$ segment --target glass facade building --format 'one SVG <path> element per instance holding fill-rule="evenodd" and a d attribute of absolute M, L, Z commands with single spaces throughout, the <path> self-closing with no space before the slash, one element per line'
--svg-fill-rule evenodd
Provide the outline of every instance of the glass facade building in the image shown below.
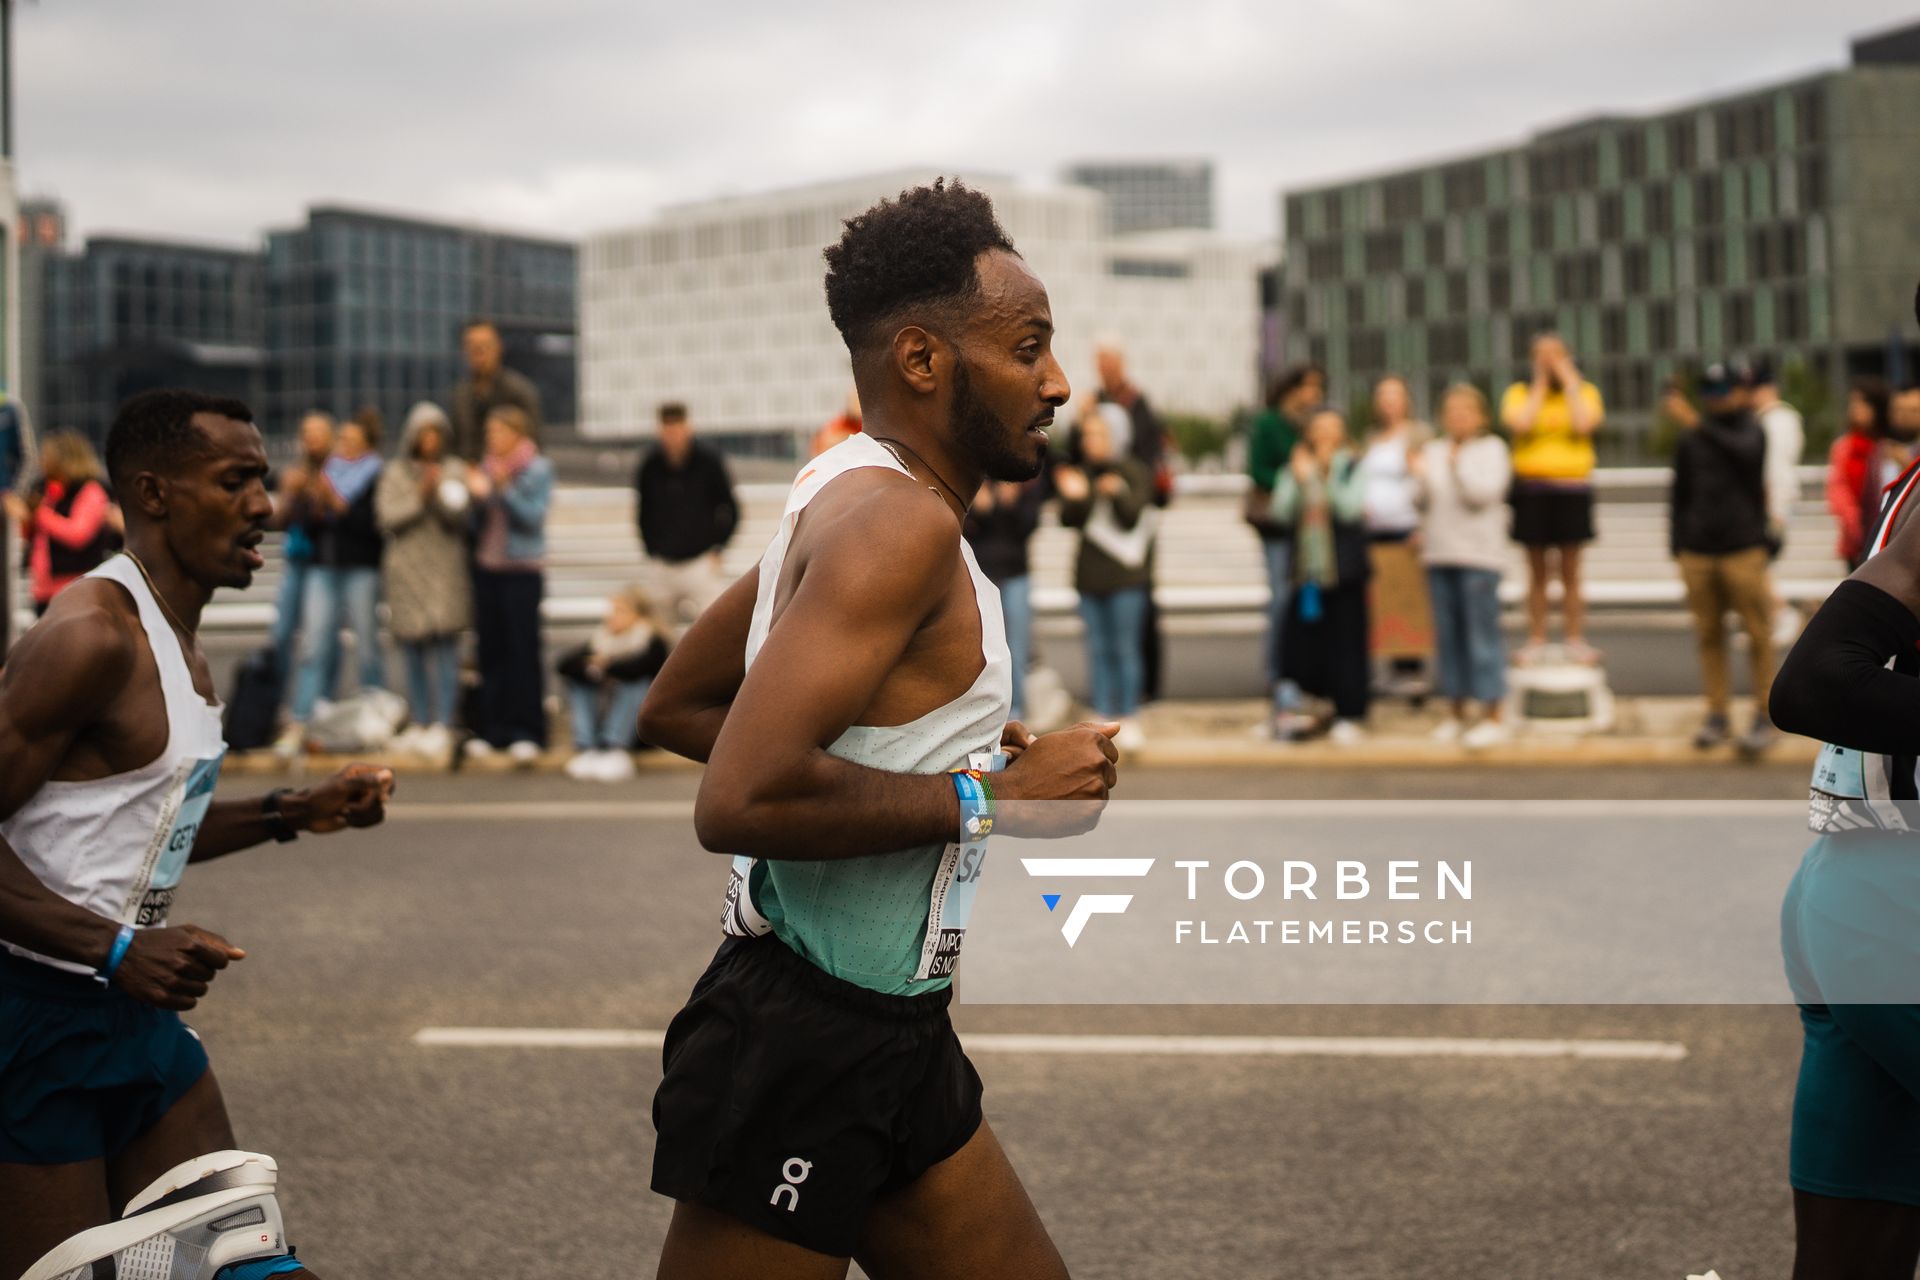
<path fill-rule="evenodd" d="M 1913 121 L 1920 120 L 1920 64 L 1886 55 L 1885 46 L 1844 69 L 1642 117 L 1605 116 L 1540 133 L 1519 146 L 1352 181 L 1289 191 L 1281 197 L 1287 250 L 1280 287 L 1285 360 L 1315 359 L 1328 369 L 1336 402 L 1347 405 L 1387 372 L 1407 377 L 1421 411 L 1431 412 L 1446 383 L 1467 379 L 1494 394 L 1528 375 L 1528 344 L 1540 330 L 1558 329 L 1609 402 L 1609 456 L 1634 456 L 1666 379 L 1729 352 L 1772 359 L 1778 369 L 1800 362 L 1836 391 L 1851 375 L 1916 369 L 1912 352 L 1897 345 L 1912 312 L 1914 211 L 1920 208 L 1920 169 L 1912 164 Z"/>
<path fill-rule="evenodd" d="M 316 407 L 343 417 L 371 403 L 395 431 L 413 403 L 425 399 L 446 406 L 451 389 L 466 373 L 459 342 L 464 325 L 476 318 L 490 319 L 501 330 L 507 362 L 537 384 L 549 423 L 572 423 L 575 415 L 575 247 L 567 243 L 335 207 L 316 207 L 304 227 L 269 234 L 265 264 L 266 340 L 270 354 L 265 413 L 276 430 L 290 430 L 303 412 Z"/>

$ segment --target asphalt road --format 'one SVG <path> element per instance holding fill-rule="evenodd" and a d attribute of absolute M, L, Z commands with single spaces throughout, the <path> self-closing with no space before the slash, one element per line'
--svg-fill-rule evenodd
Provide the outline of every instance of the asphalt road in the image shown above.
<path fill-rule="evenodd" d="M 548 778 L 406 779 L 386 828 L 253 851 L 191 870 L 173 919 L 209 926 L 251 950 L 191 1018 L 206 1039 L 244 1143 L 279 1158 L 291 1234 L 321 1275 L 368 1277 L 426 1272 L 512 1277 L 649 1276 L 670 1208 L 647 1190 L 658 1054 L 650 1049 L 422 1048 L 412 1036 L 430 1026 L 661 1029 L 714 948 L 724 863 L 696 848 L 685 810 L 697 777 L 673 772 L 612 789 Z M 977 1054 L 990 1118 L 1079 1277 L 1681 1277 L 1716 1267 L 1724 1280 L 1784 1275 L 1792 1246 L 1785 1158 L 1799 1028 L 1790 1007 L 989 1007 L 959 1005 L 960 1032 L 1619 1038 L 1684 1044 L 1682 1060 Z M 1577 772 L 1141 772 L 1124 783 L 1132 798 L 1525 797 L 1789 799 L 1804 790 L 1800 769 Z"/>

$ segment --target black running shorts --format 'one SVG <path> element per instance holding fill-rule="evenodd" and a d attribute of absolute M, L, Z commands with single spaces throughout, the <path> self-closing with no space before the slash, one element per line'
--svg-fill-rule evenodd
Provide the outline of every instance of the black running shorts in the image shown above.
<path fill-rule="evenodd" d="M 960 1046 L 947 1013 L 952 989 L 911 997 L 879 994 L 833 977 L 770 936 L 726 939 L 666 1033 L 663 1078 L 652 1105 L 657 1138 L 651 1186 L 657 1194 L 714 1208 L 777 1238 L 826 1254 L 849 1257 L 858 1251 L 867 1215 L 878 1199 L 906 1185 L 965 1145 L 981 1124 L 981 1082 Z"/>

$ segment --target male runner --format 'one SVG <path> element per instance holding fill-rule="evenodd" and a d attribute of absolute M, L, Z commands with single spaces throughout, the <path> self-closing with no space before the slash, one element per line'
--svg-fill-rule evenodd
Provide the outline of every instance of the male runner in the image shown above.
<path fill-rule="evenodd" d="M 667 1034 L 664 1078 L 655 1099 L 654 1190 L 678 1200 L 658 1271 L 666 1280 L 712 1277 L 843 1278 L 854 1256 L 873 1277 L 1064 1277 L 1067 1270 L 980 1109 L 981 1086 L 948 1021 L 950 985 L 993 805 L 1044 800 L 1103 802 L 1115 780 L 1114 724 L 1082 726 L 1036 739 L 1007 719 L 1012 681 L 997 594 L 961 539 L 962 516 L 982 481 L 1032 479 L 1044 463 L 1047 427 L 1070 390 L 1052 351 L 1049 299 L 977 191 L 936 181 L 855 216 L 827 255 L 827 305 L 850 350 L 866 429 L 811 461 L 796 482 L 780 529 L 757 569 L 729 588 L 677 645 L 642 710 L 646 740 L 707 763 L 694 820 L 704 846 L 737 855 L 725 911 L 726 940 Z M 1015 757 L 1002 773 L 985 773 L 997 746 Z"/>
<path fill-rule="evenodd" d="M 256 549 L 271 511 L 262 441 L 244 404 L 187 391 L 154 391 L 123 405 L 107 437 L 107 466 L 126 520 L 126 551 L 66 589 L 14 650 L 0 678 L 0 997 L 0 1276 L 13 1277 L 73 1233 L 108 1222 L 174 1165 L 234 1146 L 230 1121 L 198 1037 L 181 1022 L 218 972 L 246 953 L 196 925 L 168 926 L 168 911 L 184 865 L 265 842 L 379 823 L 394 782 L 390 771 L 356 764 L 312 790 L 283 790 L 251 800 L 211 802 L 224 747 L 211 671 L 195 637 L 202 610 L 217 587 L 245 587 L 263 560 Z M 277 1260 L 218 1271 L 219 1277 L 306 1273 L 279 1247 Z"/>

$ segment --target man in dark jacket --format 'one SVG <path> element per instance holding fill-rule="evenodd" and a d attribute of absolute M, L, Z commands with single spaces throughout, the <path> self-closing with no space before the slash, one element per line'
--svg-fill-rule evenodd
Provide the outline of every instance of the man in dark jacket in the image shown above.
<path fill-rule="evenodd" d="M 739 512 L 727 466 L 718 451 L 695 440 L 685 405 L 670 402 L 659 407 L 659 441 L 645 453 L 635 478 L 639 532 L 647 558 L 647 589 L 681 633 L 726 586 L 719 554 L 737 528 Z"/>
<path fill-rule="evenodd" d="M 539 393 L 531 379 L 504 365 L 502 340 L 496 327 L 490 321 L 480 320 L 469 324 L 462 336 L 463 351 L 469 367 L 469 377 L 455 386 L 449 396 L 453 431 L 452 454 L 471 463 L 485 454 L 485 423 L 494 409 L 504 406 L 516 407 L 527 415 L 536 444 L 541 438 L 543 424 Z"/>
<path fill-rule="evenodd" d="M 1663 409 L 1681 428 L 1674 459 L 1670 509 L 1670 547 L 1678 563 L 1694 617 L 1708 713 L 1693 743 L 1704 750 L 1729 739 L 1730 669 L 1725 614 L 1736 612 L 1748 636 L 1757 709 L 1751 729 L 1737 742 L 1742 754 L 1759 755 L 1775 736 L 1765 709 L 1774 666 L 1764 470 L 1766 434 L 1748 406 L 1748 375 L 1730 362 L 1715 362 L 1701 374 L 1699 410 L 1675 387 L 1668 390 Z"/>

